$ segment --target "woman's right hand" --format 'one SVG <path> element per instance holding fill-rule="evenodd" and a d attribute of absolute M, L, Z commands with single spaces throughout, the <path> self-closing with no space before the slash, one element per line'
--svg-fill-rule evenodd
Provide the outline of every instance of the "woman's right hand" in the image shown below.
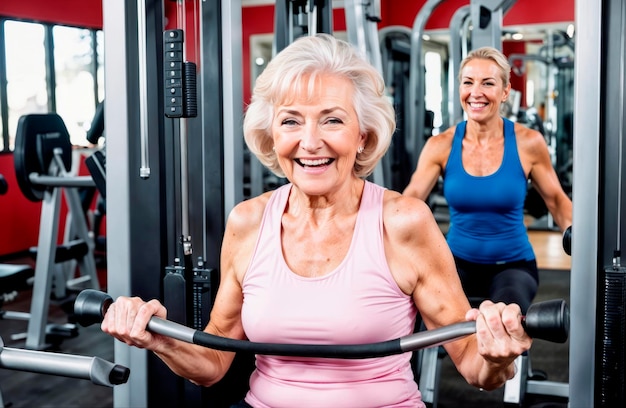
<path fill-rule="evenodd" d="M 152 316 L 156 316 L 165 319 L 167 315 L 166 308 L 156 299 L 146 302 L 138 297 L 129 297 L 121 296 L 113 303 L 109 307 L 102 321 L 101 326 L 102 331 L 129 345 L 141 348 L 145 348 L 156 352 L 162 344 L 167 343 L 169 338 L 165 336 L 152 333 L 146 330 L 148 323 Z"/>

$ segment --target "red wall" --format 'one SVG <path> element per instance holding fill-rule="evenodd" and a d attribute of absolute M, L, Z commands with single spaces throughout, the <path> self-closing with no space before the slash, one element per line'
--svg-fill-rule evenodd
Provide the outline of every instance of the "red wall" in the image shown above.
<path fill-rule="evenodd" d="M 12 154 L 0 154 L 0 172 L 4 177 L 8 185 L 8 189 L 6 195 L 0 195 L 0 255 L 4 255 L 19 252 L 27 249 L 37 244 L 41 204 L 32 202 L 25 198 L 18 187 L 15 177 L 14 163 Z"/>
<path fill-rule="evenodd" d="M 102 0 L 0 0 L 0 15 L 8 17 L 21 18 L 31 20 L 36 20 L 42 22 L 49 22 L 91 28 L 102 28 Z"/>
<path fill-rule="evenodd" d="M 503 25 L 535 24 L 570 21 L 574 21 L 575 0 L 518 0 L 505 15 Z M 416 16 L 427 0 L 402 1 L 398 0 L 382 0 L 381 11 L 382 25 L 402 25 L 412 27 Z M 451 18 L 456 10 L 462 6 L 471 4 L 469 0 L 446 0 L 434 9 L 431 16 L 427 19 L 426 29 L 444 29 L 449 27 Z M 401 2 L 402 6 L 398 7 Z"/>

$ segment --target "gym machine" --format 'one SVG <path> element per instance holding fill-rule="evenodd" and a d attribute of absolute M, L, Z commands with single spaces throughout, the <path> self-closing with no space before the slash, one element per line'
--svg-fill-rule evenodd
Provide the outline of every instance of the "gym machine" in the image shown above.
<path fill-rule="evenodd" d="M 624 345 L 626 330 L 623 307 L 626 303 L 626 275 L 621 260 L 621 247 L 624 240 L 624 159 L 626 155 L 624 143 L 626 99 L 623 85 L 626 78 L 626 7 L 622 1 L 612 0 L 597 4 L 583 4 L 576 2 L 576 36 L 585 40 L 576 42 L 574 106 L 573 223 L 577 226 L 572 236 L 572 264 L 571 287 L 572 317 L 572 334 L 570 345 L 570 400 L 582 406 L 610 407 L 623 405 L 626 399 L 625 384 L 625 362 Z"/>
<path fill-rule="evenodd" d="M 396 114 L 396 130 L 385 158 L 384 169 L 386 187 L 402 192 L 408 184 L 414 169 L 409 162 L 409 157 L 407 153 L 406 140 L 408 136 L 406 123 L 409 116 L 408 108 L 409 104 L 408 93 L 408 88 L 410 69 L 410 28 L 402 26 L 392 26 L 379 29 L 382 71 L 389 95 L 392 100 Z"/>
<path fill-rule="evenodd" d="M 136 295 L 146 298 L 157 298 L 169 303 L 164 280 L 166 273 L 183 270 L 184 254 L 181 250 L 181 235 L 189 237 L 195 260 L 202 258 L 202 268 L 217 270 L 222 235 L 227 212 L 243 199 L 243 179 L 241 162 L 243 158 L 241 68 L 241 2 L 236 0 L 161 2 L 111 0 L 103 3 L 106 67 L 105 125 L 106 129 L 107 243 L 108 289 L 112 295 Z M 210 388 L 198 387 L 170 372 L 155 355 L 116 342 L 114 351 L 117 361 L 130 367 L 133 373 L 127 384 L 114 389 L 114 406 L 222 406 L 235 400 L 247 390 L 247 384 L 239 380 L 253 370 L 252 356 L 239 355 L 231 370 L 221 382 Z M 165 46 L 163 27 L 184 29 L 190 58 L 196 62 L 197 117 L 169 118 L 165 116 L 166 87 L 164 82 Z M 166 6 L 177 7 L 185 7 L 188 22 L 167 25 L 163 20 Z M 187 160 L 187 183 L 182 182 L 182 156 Z M 187 231 L 181 224 L 187 216 L 190 220 Z M 186 217 L 179 215 L 183 206 L 189 211 Z M 212 301 L 212 289 L 203 294 Z M 187 205 L 182 205 L 183 195 L 188 197 Z M 188 133 L 186 144 L 180 141 Z M 181 191 L 184 183 L 188 192 Z"/>
<path fill-rule="evenodd" d="M 67 129 L 61 117 L 53 113 L 47 114 L 31 114 L 20 117 L 17 128 L 14 155 L 16 178 L 21 191 L 28 200 L 42 203 L 38 243 L 36 250 L 36 263 L 30 314 L 23 317 L 28 319 L 28 330 L 26 334 L 26 348 L 37 350 L 47 349 L 50 345 L 48 340 L 53 338 L 56 343 L 63 337 L 73 337 L 77 335 L 77 327 L 70 323 L 63 325 L 48 325 L 47 320 L 50 300 L 54 283 L 56 287 L 54 292 L 59 296 L 66 295 L 65 288 L 78 290 L 88 287 L 95 289 L 100 288 L 93 254 L 94 244 L 89 232 L 78 189 L 82 187 L 94 187 L 93 179 L 89 176 L 76 176 L 72 174 L 72 147 Z M 63 245 L 57 245 L 62 194 L 64 193 L 68 207 L 65 237 Z M 71 267 L 67 271 L 57 265 L 76 260 L 82 276 L 75 277 L 75 270 Z"/>

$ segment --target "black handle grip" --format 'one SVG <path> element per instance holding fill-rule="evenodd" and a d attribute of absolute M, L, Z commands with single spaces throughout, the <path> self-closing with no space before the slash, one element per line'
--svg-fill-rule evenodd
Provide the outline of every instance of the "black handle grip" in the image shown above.
<path fill-rule="evenodd" d="M 572 226 L 569 226 L 564 232 L 563 234 L 562 241 L 563 248 L 566 254 L 571 256 L 571 240 Z"/>
<path fill-rule="evenodd" d="M 558 299 L 535 303 L 531 305 L 523 319 L 524 328 L 529 336 L 536 339 L 541 339 L 558 343 L 563 343 L 568 340 L 570 320 L 569 307 L 565 301 Z"/>
<path fill-rule="evenodd" d="M 109 380 L 111 384 L 116 385 L 123 384 L 127 382 L 130 374 L 130 369 L 124 366 L 119 365 L 115 365 L 112 369 L 109 376 Z"/>
<path fill-rule="evenodd" d="M 85 327 L 101 322 L 109 307 L 113 302 L 111 296 L 104 292 L 91 289 L 87 289 L 80 292 L 75 299 L 74 307 L 76 322 Z"/>

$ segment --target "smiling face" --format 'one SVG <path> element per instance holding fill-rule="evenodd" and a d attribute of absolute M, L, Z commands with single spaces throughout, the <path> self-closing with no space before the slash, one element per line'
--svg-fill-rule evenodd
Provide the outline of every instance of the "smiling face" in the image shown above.
<path fill-rule="evenodd" d="M 276 106 L 271 129 L 275 150 L 280 166 L 289 180 L 307 195 L 324 195 L 337 191 L 356 179 L 352 174 L 358 147 L 365 145 L 364 137 L 360 134 L 358 118 L 353 105 L 354 87 L 348 79 L 330 75 L 321 75 L 315 79 L 311 92 L 308 87 L 309 77 L 305 76 L 299 93 L 291 95 Z"/>
<path fill-rule="evenodd" d="M 500 117 L 500 106 L 502 102 L 506 101 L 510 91 L 510 84 L 504 85 L 500 68 L 495 62 L 489 59 L 476 58 L 471 60 L 463 67 L 460 78 L 460 85 L 459 90 L 461 103 L 464 110 L 468 114 L 468 119 L 480 122 L 496 117 Z"/>

